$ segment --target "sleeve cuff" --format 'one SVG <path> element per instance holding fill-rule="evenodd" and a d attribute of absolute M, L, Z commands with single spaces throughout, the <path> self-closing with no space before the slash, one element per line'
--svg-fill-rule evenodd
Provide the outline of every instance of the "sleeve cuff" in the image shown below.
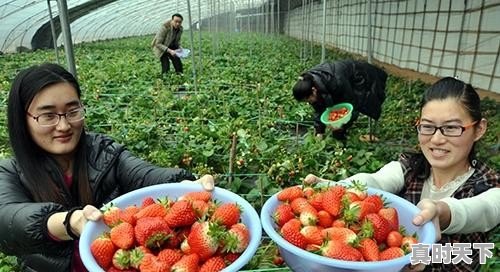
<path fill-rule="evenodd" d="M 465 211 L 460 205 L 458 199 L 457 199 L 449 197 L 439 200 L 443 202 L 444 202 L 449 206 L 450 212 L 450 223 L 448 227 L 441 232 L 444 234 L 451 234 L 459 232 L 464 226 L 466 222 Z"/>

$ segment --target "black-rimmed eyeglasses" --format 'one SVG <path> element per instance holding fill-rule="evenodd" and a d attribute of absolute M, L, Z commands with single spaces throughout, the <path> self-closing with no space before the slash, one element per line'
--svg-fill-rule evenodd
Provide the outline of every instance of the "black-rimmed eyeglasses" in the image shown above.
<path fill-rule="evenodd" d="M 436 126 L 429 124 L 417 124 L 416 126 L 417 130 L 420 135 L 430 136 L 435 134 L 437 130 L 440 130 L 441 134 L 445 136 L 452 137 L 458 137 L 462 135 L 464 131 L 473 126 L 478 122 L 476 121 L 465 126 L 455 125 L 450 125 Z"/>
<path fill-rule="evenodd" d="M 57 113 L 43 113 L 37 116 L 32 115 L 31 113 L 27 112 L 27 115 L 33 118 L 40 126 L 45 127 L 56 126 L 59 122 L 62 116 L 64 116 L 67 122 L 71 123 L 80 121 L 84 119 L 85 117 L 85 107 L 81 107 L 61 114 Z"/>

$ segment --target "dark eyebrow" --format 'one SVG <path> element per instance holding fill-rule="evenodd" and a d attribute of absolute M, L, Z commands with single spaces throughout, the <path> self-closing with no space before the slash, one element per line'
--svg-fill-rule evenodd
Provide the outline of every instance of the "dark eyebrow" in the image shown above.
<path fill-rule="evenodd" d="M 35 109 L 39 111 L 48 110 L 52 110 L 56 108 L 56 106 L 52 105 L 43 105 L 38 107 Z M 73 100 L 75 101 L 71 101 L 67 103 L 66 102 L 66 106 L 80 106 L 81 104 L 82 103 L 78 100 Z"/>
<path fill-rule="evenodd" d="M 447 120 L 441 124 L 446 124 L 455 122 L 460 123 L 461 123 L 463 122 L 459 119 L 450 119 L 452 120 Z M 436 123 L 428 119 L 422 118 L 421 121 L 423 121 L 431 123 L 435 124 L 433 123 Z"/>

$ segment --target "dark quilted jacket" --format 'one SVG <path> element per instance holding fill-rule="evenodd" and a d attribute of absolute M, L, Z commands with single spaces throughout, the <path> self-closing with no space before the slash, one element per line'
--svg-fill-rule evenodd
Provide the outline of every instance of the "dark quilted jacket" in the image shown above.
<path fill-rule="evenodd" d="M 70 271 L 73 248 L 73 241 L 64 242 L 57 242 L 48 237 L 45 226 L 48 215 L 54 212 L 65 211 L 64 207 L 56 203 L 35 203 L 22 184 L 22 176 L 16 164 L 15 159 L 7 159 L 0 162 L 0 250 L 6 254 L 17 256 L 22 266 L 24 271 Z M 88 156 L 88 174 L 94 199 L 94 206 L 98 207 L 124 193 L 149 185 L 195 179 L 192 174 L 183 169 L 161 168 L 152 165 L 134 156 L 123 147 L 104 135 L 94 134 L 87 134 Z"/>
<path fill-rule="evenodd" d="M 345 60 L 332 63 L 322 63 L 312 68 L 304 74 L 308 74 L 313 75 L 315 86 L 319 91 L 321 97 L 317 102 L 311 105 L 315 111 L 314 125 L 317 133 L 324 133 L 325 126 L 320 119 L 321 114 L 329 107 L 342 102 L 348 102 L 354 105 L 353 122 L 357 116 L 358 111 L 376 120 L 379 120 L 382 110 L 382 105 L 385 99 L 385 92 L 387 73 L 375 66 L 365 62 L 350 60 Z"/>

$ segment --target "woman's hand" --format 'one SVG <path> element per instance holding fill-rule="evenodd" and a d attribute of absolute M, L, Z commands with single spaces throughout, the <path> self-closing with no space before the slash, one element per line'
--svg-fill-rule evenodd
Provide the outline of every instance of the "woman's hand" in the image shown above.
<path fill-rule="evenodd" d="M 84 225 L 89 221 L 96 221 L 100 220 L 103 216 L 102 212 L 97 208 L 91 205 L 86 205 L 83 209 L 75 211 L 71 216 L 70 221 L 71 230 L 72 230 L 74 234 L 80 236 L 83 231 Z"/>
<path fill-rule="evenodd" d="M 205 175 L 203 176 L 197 180 L 193 181 L 186 180 L 182 181 L 183 183 L 188 182 L 195 182 L 201 184 L 204 190 L 209 191 L 213 191 L 214 189 L 215 183 L 214 179 L 212 175 Z"/>
<path fill-rule="evenodd" d="M 440 229 L 441 222 L 440 217 L 446 217 L 445 213 L 448 211 L 449 214 L 449 209 L 446 204 L 442 202 L 429 199 L 422 199 L 416 206 L 421 209 L 420 213 L 415 216 L 412 221 L 414 225 L 420 226 L 424 224 L 429 221 L 431 221 L 434 223 L 436 234 L 436 241 L 439 241 L 441 238 L 441 227 Z"/>

